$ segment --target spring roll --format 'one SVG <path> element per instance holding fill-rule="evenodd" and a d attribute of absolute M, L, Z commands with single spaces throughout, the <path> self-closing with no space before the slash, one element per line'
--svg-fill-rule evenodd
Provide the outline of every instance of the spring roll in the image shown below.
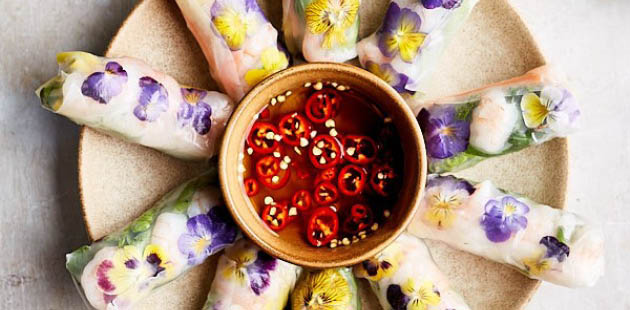
<path fill-rule="evenodd" d="M 350 268 L 340 268 L 336 269 L 330 269 L 307 271 L 303 272 L 294 290 L 291 295 L 291 310 L 319 310 L 323 309 L 330 310 L 361 310 L 361 303 L 359 299 L 357 283 Z"/>
<path fill-rule="evenodd" d="M 424 135 L 430 173 L 440 173 L 458 171 L 472 166 L 487 158 L 511 153 L 533 145 L 537 145 L 557 137 L 564 137 L 577 129 L 580 112 L 575 99 L 548 67 L 544 66 L 528 72 L 523 76 L 457 95 L 419 103 L 416 109 L 420 109 L 418 120 Z"/>
<path fill-rule="evenodd" d="M 228 119 L 234 108 L 233 102 L 224 94 L 179 85 L 172 77 L 152 69 L 145 63 L 137 59 L 127 57 L 115 58 L 100 57 L 84 52 L 66 52 L 56 55 L 60 70 L 58 75 L 48 81 L 36 91 L 44 108 L 69 118 L 77 123 L 130 142 L 150 147 L 179 158 L 193 160 L 208 159 L 218 151 L 218 146 Z"/>
<path fill-rule="evenodd" d="M 356 46 L 359 28 L 359 12 L 360 0 L 283 0 L 283 30 L 286 42 L 290 52 L 295 55 L 301 53 L 308 62 L 344 62 L 357 56 Z"/>
<path fill-rule="evenodd" d="M 354 274 L 360 278 L 366 278 L 384 310 L 401 310 L 414 309 L 445 310 L 452 309 L 463 310 L 470 309 L 462 297 L 451 289 L 447 279 L 436 265 L 426 245 L 419 239 L 403 233 L 399 238 L 376 257 L 354 266 Z"/>
<path fill-rule="evenodd" d="M 178 278 L 191 268 L 203 262 L 210 256 L 235 242 L 240 234 L 223 203 L 220 191 L 214 184 L 216 176 L 205 174 L 174 189 L 133 222 L 123 229 L 89 245 L 80 248 L 66 256 L 66 267 L 88 304 L 97 309 L 130 309 L 139 301 L 158 287 Z"/>
<path fill-rule="evenodd" d="M 301 268 L 297 266 L 275 258 L 266 253 L 248 240 L 242 239 L 226 250 L 219 260 L 214 280 L 203 310 L 254 310 L 258 309 L 265 310 L 282 310 L 287 303 L 289 295 L 295 284 Z"/>
<path fill-rule="evenodd" d="M 569 287 L 593 286 L 604 271 L 603 231 L 579 215 L 537 203 L 527 198 L 509 193 L 497 188 L 489 180 L 477 184 L 450 176 L 441 176 L 431 175 L 428 181 L 419 211 L 409 227 L 409 232 L 418 237 L 443 241 L 453 247 L 515 268 L 530 278 L 542 280 Z"/>
<path fill-rule="evenodd" d="M 208 62 L 211 76 L 234 101 L 239 101 L 249 89 L 268 76 L 287 67 L 289 63 L 289 59 L 283 49 L 278 45 L 277 36 L 277 31 L 266 18 L 263 12 L 255 0 L 176 0 L 190 30 L 199 44 Z"/>
<path fill-rule="evenodd" d="M 478 0 L 392 0 L 389 5 L 382 24 L 376 32 L 359 42 L 357 46 L 359 60 L 362 66 L 387 82 L 400 93 L 420 94 L 426 92 L 425 85 L 431 76 L 435 65 L 450 40 L 470 14 Z"/>

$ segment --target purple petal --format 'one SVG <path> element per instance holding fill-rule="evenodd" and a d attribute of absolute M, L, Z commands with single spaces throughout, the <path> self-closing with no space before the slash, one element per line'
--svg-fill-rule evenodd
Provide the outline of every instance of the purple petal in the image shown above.
<path fill-rule="evenodd" d="M 212 110 L 210 106 L 204 102 L 200 102 L 195 105 L 194 109 L 194 113 L 193 126 L 197 133 L 201 135 L 204 135 L 208 133 L 211 127 L 212 122 L 211 119 Z"/>
<path fill-rule="evenodd" d="M 460 7 L 463 0 L 445 0 L 442 6 L 446 9 L 452 9 Z"/>
<path fill-rule="evenodd" d="M 137 259 L 133 258 L 128 260 L 124 263 L 126 267 L 126 268 L 131 269 L 136 269 L 138 267 L 139 263 Z"/>
<path fill-rule="evenodd" d="M 552 236 L 545 236 L 540 240 L 540 244 L 541 244 L 547 248 L 545 256 L 547 258 L 556 257 L 559 262 L 564 262 L 565 258 L 569 256 L 570 250 L 569 246 L 561 242 L 556 238 Z"/>
<path fill-rule="evenodd" d="M 213 224 L 210 218 L 205 214 L 201 214 L 190 218 L 187 222 L 187 226 L 189 233 L 195 236 L 203 237 L 207 237 L 212 235 L 213 231 Z"/>
<path fill-rule="evenodd" d="M 105 71 L 110 74 L 125 78 L 126 83 L 127 73 L 123 68 L 121 65 L 116 62 L 108 62 L 105 67 Z"/>
<path fill-rule="evenodd" d="M 139 104 L 134 109 L 134 114 L 139 120 L 152 122 L 156 120 L 161 113 L 165 112 L 168 108 L 168 94 L 163 85 L 152 78 L 147 76 L 140 78 L 139 85 L 141 89 L 141 93 L 139 99 Z"/>
<path fill-rule="evenodd" d="M 81 87 L 81 91 L 83 95 L 89 97 L 102 104 L 106 104 L 114 97 L 121 93 L 124 85 L 127 81 L 127 74 L 119 64 L 115 62 L 108 62 L 105 67 L 105 72 L 96 72 L 91 74 L 83 83 Z"/>
<path fill-rule="evenodd" d="M 400 286 L 395 284 L 391 284 L 387 289 L 386 297 L 388 302 L 393 310 L 407 310 L 407 306 L 410 300 L 409 297 L 404 294 Z"/>
<path fill-rule="evenodd" d="M 502 219 L 490 216 L 483 215 L 481 220 L 481 224 L 483 227 L 487 238 L 491 241 L 496 243 L 503 242 L 507 240 L 511 237 L 512 231 L 503 223 Z"/>
<path fill-rule="evenodd" d="M 387 41 L 395 34 L 397 26 L 401 16 L 401 10 L 399 6 L 396 2 L 391 2 L 386 13 L 383 23 L 377 34 L 378 38 L 378 44 L 379 48 L 383 54 L 387 57 L 391 57 L 395 55 L 395 51 L 391 50 L 389 46 L 387 45 Z"/>
<path fill-rule="evenodd" d="M 498 218 L 502 218 L 503 216 L 503 206 L 498 200 L 490 199 L 486 204 L 484 210 L 486 215 Z"/>
<path fill-rule="evenodd" d="M 465 190 L 470 194 L 474 193 L 475 189 L 472 184 L 465 180 L 454 177 L 455 176 L 430 176 L 426 184 L 426 188 L 438 187 L 442 187 L 445 191 L 453 192 L 459 190 Z"/>
<path fill-rule="evenodd" d="M 177 118 L 180 120 L 187 120 L 191 119 L 193 114 L 194 110 L 193 106 L 183 101 L 180 105 L 180 110 L 178 111 Z"/>
<path fill-rule="evenodd" d="M 529 207 L 524 203 L 511 196 L 505 196 L 504 198 L 503 196 L 501 203 L 503 207 L 507 206 L 508 204 L 514 206 L 515 208 L 515 212 L 514 210 L 513 215 L 523 215 L 529 212 Z"/>
<path fill-rule="evenodd" d="M 436 106 L 429 110 L 423 109 L 418 116 L 418 121 L 424 135 L 426 144 L 427 151 L 431 157 L 441 159 L 448 158 L 466 150 L 468 146 L 468 142 L 470 134 L 470 124 L 464 120 L 457 120 L 455 117 L 455 108 L 451 106 Z"/>
<path fill-rule="evenodd" d="M 204 249 L 200 254 L 195 251 L 195 245 L 202 237 L 196 235 L 190 234 L 182 234 L 178 240 L 178 248 L 182 254 L 187 255 L 188 260 L 188 264 L 193 266 L 202 263 L 210 254 L 208 248 Z"/>
<path fill-rule="evenodd" d="M 225 207 L 221 206 L 216 206 L 211 208 L 208 215 L 212 223 L 212 243 L 210 247 L 211 252 L 213 253 L 222 249 L 229 245 L 234 243 L 238 234 L 238 231 L 232 218 L 226 213 L 228 213 Z"/>
<path fill-rule="evenodd" d="M 265 289 L 270 286 L 270 272 L 276 268 L 277 264 L 277 259 L 260 250 L 257 254 L 257 259 L 252 265 L 248 266 L 247 271 L 250 281 L 250 286 L 253 292 L 257 295 L 262 294 Z"/>
<path fill-rule="evenodd" d="M 368 275 L 368 276 L 372 276 L 372 277 L 377 275 L 379 268 L 380 267 L 371 260 L 367 260 L 362 262 L 362 266 L 366 271 Z"/>
<path fill-rule="evenodd" d="M 422 3 L 425 8 L 430 9 L 432 9 L 443 6 L 442 5 L 442 0 L 421 0 Z"/>
<path fill-rule="evenodd" d="M 520 230 L 525 229 L 527 226 L 528 221 L 526 217 L 514 214 L 513 215 L 506 218 L 505 218 L 504 222 L 506 227 L 512 232 L 516 232 Z"/>
<path fill-rule="evenodd" d="M 190 104 L 195 104 L 199 102 L 205 98 L 207 94 L 207 91 L 199 89 L 193 88 L 181 88 L 180 90 L 184 101 Z"/>

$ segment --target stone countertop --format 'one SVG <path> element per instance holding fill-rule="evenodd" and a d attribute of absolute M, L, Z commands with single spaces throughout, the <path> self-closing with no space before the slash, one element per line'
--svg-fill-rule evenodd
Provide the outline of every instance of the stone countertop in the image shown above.
<path fill-rule="evenodd" d="M 17 0 L 1 0 L 0 5 L 0 86 L 0 169 L 3 173 L 0 181 L 0 228 L 0 309 L 77 309 L 82 307 L 81 300 L 64 268 L 63 255 L 86 242 L 78 196 L 76 163 L 77 159 L 78 127 L 65 119 L 53 116 L 39 107 L 34 89 L 56 72 L 54 54 L 66 50 L 82 50 L 102 54 L 112 36 L 133 6 L 133 1 L 112 0 L 21 1 Z M 602 223 L 607 237 L 607 263 L 606 274 L 595 287 L 575 290 L 544 283 L 526 309 L 533 310 L 630 309 L 630 268 L 628 262 L 630 248 L 630 131 L 623 127 L 630 117 L 630 100 L 623 95 L 630 90 L 630 29 L 626 20 L 630 13 L 630 1 L 620 0 L 511 0 L 533 33 L 549 63 L 556 66 L 570 77 L 572 89 L 583 106 L 583 128 L 570 139 L 570 174 L 568 208 Z"/>

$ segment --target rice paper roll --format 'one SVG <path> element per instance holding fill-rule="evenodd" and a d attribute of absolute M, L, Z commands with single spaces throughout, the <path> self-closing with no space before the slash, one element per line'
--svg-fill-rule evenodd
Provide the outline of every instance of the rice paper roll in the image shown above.
<path fill-rule="evenodd" d="M 557 137 L 564 137 L 577 130 L 580 111 L 574 97 L 562 84 L 557 76 L 548 67 L 544 66 L 528 72 L 523 76 L 457 95 L 418 103 L 418 120 L 423 133 L 427 151 L 429 171 L 435 173 L 453 172 L 470 167 L 488 158 L 518 151 L 532 145 L 538 145 Z"/>
<path fill-rule="evenodd" d="M 236 226 L 223 203 L 219 188 L 215 185 L 214 177 L 209 174 L 205 174 L 174 189 L 138 218 L 126 227 L 91 244 L 80 248 L 66 256 L 66 267 L 88 304 L 95 309 L 131 309 L 135 304 L 157 288 L 178 278 L 191 268 L 202 263 L 210 256 L 234 243 L 240 235 Z"/>
<path fill-rule="evenodd" d="M 434 68 L 450 40 L 467 19 L 478 0 L 394 0 L 389 3 L 382 25 L 376 32 L 358 42 L 357 49 L 360 63 L 364 68 L 385 80 L 400 93 L 415 94 L 419 97 L 428 90 L 424 87 L 431 77 Z"/>
<path fill-rule="evenodd" d="M 319 310 L 323 309 L 330 310 L 361 310 L 361 303 L 359 297 L 357 284 L 350 268 L 338 268 L 336 269 L 329 269 L 304 271 L 291 295 L 291 310 Z"/>
<path fill-rule="evenodd" d="M 301 53 L 308 62 L 344 62 L 357 56 L 356 47 L 359 29 L 359 12 L 360 0 L 283 0 L 283 30 L 287 46 L 292 54 L 296 55 Z"/>
<path fill-rule="evenodd" d="M 465 310 L 470 309 L 461 296 L 452 290 L 446 277 L 438 268 L 424 242 L 419 239 L 407 234 L 403 234 L 375 258 L 368 260 L 354 267 L 354 273 L 357 277 L 367 279 L 373 291 L 378 298 L 383 310 L 416 310 L 420 309 L 429 310 Z"/>
<path fill-rule="evenodd" d="M 600 228 L 581 216 L 570 212 L 537 203 L 527 198 L 504 191 L 496 187 L 488 180 L 477 184 L 450 176 L 439 176 L 431 175 L 428 180 L 424 196 L 417 214 L 409 227 L 409 232 L 418 237 L 443 241 L 453 247 L 515 268 L 530 278 L 542 280 L 569 287 L 593 286 L 604 271 L 603 232 Z"/>
<path fill-rule="evenodd" d="M 242 239 L 233 246 L 227 249 L 219 259 L 214 279 L 203 310 L 253 310 L 257 309 L 266 310 L 282 310 L 286 306 L 290 293 L 294 286 L 301 268 L 297 266 L 272 257 L 248 240 Z"/>
<path fill-rule="evenodd" d="M 57 76 L 48 81 L 37 90 L 42 106 L 47 109 L 100 132 L 155 149 L 179 158 L 193 160 L 207 159 L 216 154 L 225 127 L 234 107 L 234 103 L 226 96 L 221 93 L 183 86 L 166 74 L 156 71 L 140 60 L 128 57 L 110 58 L 100 57 L 84 52 L 66 52 L 56 55 L 60 70 Z"/>
<path fill-rule="evenodd" d="M 255 0 L 176 0 L 190 30 L 196 39 L 202 50 L 209 65 L 210 74 L 220 87 L 234 100 L 238 101 L 255 85 L 266 77 L 287 67 L 289 60 L 284 50 L 278 44 L 278 32 L 267 19 Z"/>

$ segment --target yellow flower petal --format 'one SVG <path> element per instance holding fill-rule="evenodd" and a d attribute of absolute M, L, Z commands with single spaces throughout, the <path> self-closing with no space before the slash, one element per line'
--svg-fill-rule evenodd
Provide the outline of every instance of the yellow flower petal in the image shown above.
<path fill-rule="evenodd" d="M 434 290 L 434 286 L 432 282 L 430 281 L 425 281 L 420 288 L 419 295 L 421 296 L 421 300 L 423 304 L 430 305 L 436 305 L 440 303 L 440 297 Z"/>
<path fill-rule="evenodd" d="M 154 244 L 150 244 L 145 247 L 144 251 L 144 255 L 145 262 L 150 256 L 155 255 L 159 261 L 159 265 L 157 266 L 164 268 L 164 273 L 167 279 L 170 279 L 173 275 L 173 265 L 171 261 L 170 261 L 166 252 L 163 248 L 158 245 Z"/>
<path fill-rule="evenodd" d="M 314 0 L 305 8 L 305 17 L 308 30 L 315 35 L 324 34 L 324 41 L 321 46 L 324 48 L 329 49 L 335 46 L 346 44 L 345 31 L 355 23 L 357 18 L 359 6 L 359 0 Z"/>
<path fill-rule="evenodd" d="M 247 71 L 244 78 L 246 82 L 249 86 L 253 86 L 257 84 L 265 78 L 270 75 L 287 67 L 288 65 L 288 60 L 285 54 L 274 47 L 270 47 L 263 51 L 260 57 L 262 68 L 251 69 Z"/>
<path fill-rule="evenodd" d="M 406 62 L 410 62 L 414 59 L 418 52 L 420 47 L 423 43 L 426 35 L 422 33 L 406 33 L 399 39 L 399 47 L 401 59 Z"/>
<path fill-rule="evenodd" d="M 232 49 L 239 49 L 242 45 L 246 37 L 248 28 L 248 24 L 243 16 L 231 8 L 225 8 L 218 16 L 213 19 L 213 23 L 228 45 Z"/>
<path fill-rule="evenodd" d="M 325 49 L 330 49 L 336 46 L 342 46 L 346 44 L 345 34 L 344 30 L 336 29 L 338 28 L 333 28 L 324 35 L 324 40 L 321 46 Z"/>
<path fill-rule="evenodd" d="M 303 280 L 298 283 L 292 295 L 292 310 L 326 310 L 347 309 L 350 305 L 351 291 L 348 282 L 340 272 L 336 269 L 327 269 L 314 272 L 309 272 Z"/>
<path fill-rule="evenodd" d="M 66 52 L 58 53 L 56 57 L 57 62 L 63 72 L 69 73 L 78 71 L 79 72 L 86 73 L 94 71 L 94 66 L 95 66 L 101 63 L 101 59 L 97 56 L 86 52 L 75 51 L 73 52 Z"/>
<path fill-rule="evenodd" d="M 409 278 L 401 287 L 402 291 L 405 295 L 409 296 L 414 294 L 416 290 L 416 286 L 414 280 L 411 278 Z"/>
<path fill-rule="evenodd" d="M 549 114 L 548 108 L 544 105 L 539 96 L 534 93 L 528 93 L 522 97 L 521 104 L 521 108 L 523 112 L 523 116 L 525 124 L 529 128 L 537 128 L 541 126 L 544 122 Z"/>
<path fill-rule="evenodd" d="M 530 275 L 537 276 L 541 275 L 544 272 L 550 269 L 551 265 L 549 261 L 550 260 L 542 259 L 541 260 L 541 256 L 536 256 L 538 257 L 525 259 L 522 262 L 526 267 Z"/>
<path fill-rule="evenodd" d="M 389 72 L 385 70 L 381 70 L 381 66 L 376 63 L 372 63 L 371 61 L 368 66 L 368 70 L 389 84 L 393 81 L 394 77 Z"/>

